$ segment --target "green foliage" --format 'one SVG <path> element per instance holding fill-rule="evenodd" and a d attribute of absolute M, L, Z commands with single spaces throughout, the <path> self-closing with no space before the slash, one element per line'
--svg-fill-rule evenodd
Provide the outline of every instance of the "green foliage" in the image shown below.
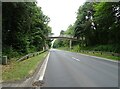
<path fill-rule="evenodd" d="M 69 48 L 69 40 L 67 39 L 59 39 L 55 40 L 55 41 L 53 45 L 53 48 L 66 47 L 68 46 Z M 71 32 L 73 27 L 72 26 L 71 24 L 68 28 L 68 30 L 66 31 L 61 30 L 60 35 L 60 36 L 65 35 L 72 35 L 72 33 Z"/>
<path fill-rule="evenodd" d="M 15 62 L 10 64 L 9 67 L 5 68 L 5 66 L 2 71 L 2 80 L 5 81 L 12 81 L 24 79 L 24 78 L 29 77 L 32 75 L 33 75 L 33 74 L 38 66 L 40 62 L 42 62 L 47 53 L 46 51 L 45 53 L 43 53 L 39 55 L 28 59 L 21 62 Z"/>
<path fill-rule="evenodd" d="M 119 52 L 120 49 L 118 45 L 98 45 L 100 46 L 93 47 L 93 50 L 97 51 L 101 51 L 112 52 Z"/>
<path fill-rule="evenodd" d="M 59 39 L 57 41 L 56 39 L 53 45 L 53 48 L 57 48 L 67 46 L 67 42 L 68 44 L 67 40 Z"/>
<path fill-rule="evenodd" d="M 6 55 L 8 56 L 8 58 L 11 57 L 17 57 L 21 55 L 17 52 L 11 47 L 6 47 L 6 49 L 2 49 L 5 51 L 1 54 Z"/>
<path fill-rule="evenodd" d="M 89 50 L 94 51 L 98 51 L 111 52 L 119 53 L 120 48 L 119 45 L 115 44 L 110 44 L 106 45 L 100 45 L 92 46 L 84 47 L 80 47 L 80 50 L 86 50 L 91 51 Z"/>
<path fill-rule="evenodd" d="M 82 6 L 80 6 L 77 13 L 77 17 L 75 22 L 72 26 L 71 24 L 65 32 L 64 30 L 64 34 L 74 35 L 75 38 L 76 36 L 79 40 L 77 42 L 73 42 L 71 46 L 78 45 L 80 46 L 80 49 L 87 50 L 87 49 L 92 50 L 108 51 L 112 52 L 116 52 L 120 53 L 120 2 L 87 2 Z M 64 46 L 66 45 L 61 41 L 57 43 L 59 44 L 63 44 L 60 46 Z M 69 47 L 67 44 L 66 46 Z"/>
<path fill-rule="evenodd" d="M 36 3 L 34 2 L 3 2 L 2 5 L 2 19 L 3 17 L 2 22 L 3 28 L 2 32 L 3 38 L 2 44 L 3 42 L 3 54 L 4 54 L 11 58 L 16 56 L 11 54 L 15 54 L 13 52 L 14 49 L 15 53 L 22 54 L 26 54 L 30 52 L 37 51 L 38 51 L 42 50 L 42 46 L 43 47 L 51 41 L 46 40 L 48 39 L 47 38 L 48 34 L 51 33 L 51 29 L 48 25 L 50 18 L 48 16 L 44 15 L 41 9 L 41 7 L 37 7 Z M 11 49 L 12 48 L 12 51 Z"/>
<path fill-rule="evenodd" d="M 63 33 L 67 35 L 72 35 L 73 37 L 74 33 L 74 25 L 69 25 L 68 29 Z"/>
<path fill-rule="evenodd" d="M 78 45 L 76 45 L 72 47 L 72 51 L 77 52 L 81 51 L 80 50 L 80 46 Z"/>

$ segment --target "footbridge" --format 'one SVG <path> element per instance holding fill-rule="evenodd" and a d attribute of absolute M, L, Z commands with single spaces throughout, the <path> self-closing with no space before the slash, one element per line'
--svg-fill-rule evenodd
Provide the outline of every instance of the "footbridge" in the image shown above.
<path fill-rule="evenodd" d="M 58 36 L 49 36 L 48 35 L 49 39 L 65 39 L 72 40 L 76 41 L 78 39 L 76 37 L 69 35 L 62 35 Z"/>
<path fill-rule="evenodd" d="M 66 39 L 71 40 L 69 42 L 70 50 L 72 47 L 72 41 L 76 41 L 79 40 L 75 37 L 70 35 L 66 35 L 54 36 L 49 35 L 48 38 L 51 39 Z"/>

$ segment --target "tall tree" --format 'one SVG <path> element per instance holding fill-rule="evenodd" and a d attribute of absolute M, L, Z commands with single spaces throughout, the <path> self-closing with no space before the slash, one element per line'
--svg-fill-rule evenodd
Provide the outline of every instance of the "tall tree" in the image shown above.
<path fill-rule="evenodd" d="M 3 28 L 2 32 L 3 36 L 3 54 L 7 55 L 12 54 L 15 52 L 17 52 L 19 54 L 28 54 L 26 53 L 42 50 L 42 47 L 49 43 L 47 40 L 47 35 L 48 37 L 49 32 L 51 32 L 51 28 L 48 25 L 50 18 L 48 16 L 44 15 L 40 7 L 37 7 L 36 2 L 3 2 L 2 5 L 2 11 L 3 17 L 2 22 Z"/>

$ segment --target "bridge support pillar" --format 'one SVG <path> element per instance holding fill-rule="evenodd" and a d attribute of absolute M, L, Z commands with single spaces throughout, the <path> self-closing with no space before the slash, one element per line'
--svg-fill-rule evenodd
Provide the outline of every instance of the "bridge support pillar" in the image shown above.
<path fill-rule="evenodd" d="M 45 51 L 45 47 L 43 47 L 43 51 Z"/>
<path fill-rule="evenodd" d="M 72 48 L 72 41 L 71 39 L 69 44 L 70 48 L 71 50 Z"/>

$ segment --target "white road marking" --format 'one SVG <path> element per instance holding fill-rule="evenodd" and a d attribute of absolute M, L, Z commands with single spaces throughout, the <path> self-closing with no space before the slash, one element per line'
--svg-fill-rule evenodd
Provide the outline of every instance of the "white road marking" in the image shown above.
<path fill-rule="evenodd" d="M 80 60 L 74 57 L 71 57 L 77 61 L 81 61 Z"/>
<path fill-rule="evenodd" d="M 47 66 L 48 61 L 50 53 L 51 52 L 49 52 L 46 58 L 41 66 L 40 71 L 37 73 L 39 74 L 37 78 L 38 79 L 34 81 L 33 86 L 42 86 L 40 85 L 44 83 L 44 81 L 43 80 Z"/>
<path fill-rule="evenodd" d="M 84 56 L 86 56 L 91 57 L 99 59 L 101 59 L 113 62 L 119 63 L 119 61 L 106 58 L 94 56 L 89 55 L 80 53 L 77 53 Z"/>
<path fill-rule="evenodd" d="M 61 50 L 69 53 L 74 53 L 79 54 L 85 56 L 91 57 L 99 59 L 103 59 L 104 60 L 113 62 L 118 63 L 120 63 L 120 61 L 114 60 L 107 58 L 94 56 L 89 55 L 81 53 L 76 52 L 72 52 L 63 50 Z"/>
<path fill-rule="evenodd" d="M 41 72 L 41 74 L 39 78 L 39 81 L 42 81 L 44 76 L 47 65 L 50 53 L 48 53 L 48 55 L 46 59 L 42 65 L 40 70 Z"/>

